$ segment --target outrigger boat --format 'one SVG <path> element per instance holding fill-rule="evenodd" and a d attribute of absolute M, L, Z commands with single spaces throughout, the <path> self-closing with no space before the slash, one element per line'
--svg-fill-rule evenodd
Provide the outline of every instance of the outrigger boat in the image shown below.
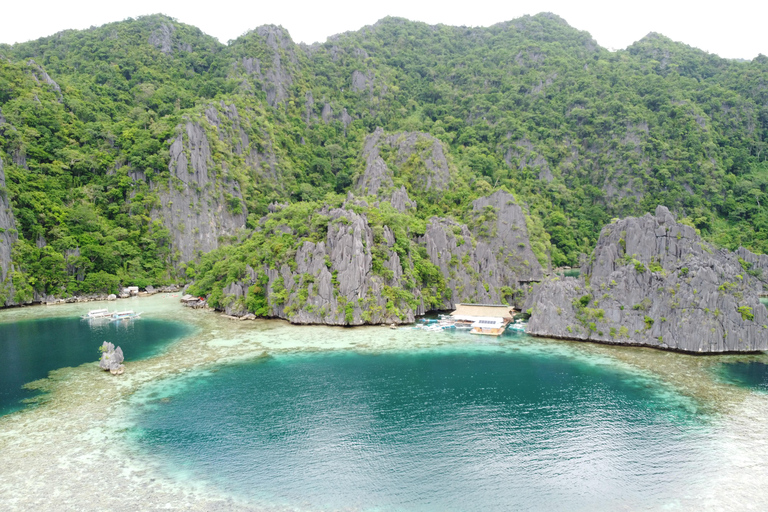
<path fill-rule="evenodd" d="M 128 310 L 126 311 L 116 312 L 111 315 L 112 321 L 129 320 L 135 319 L 140 317 L 141 313 L 137 313 L 132 310 Z"/>
<path fill-rule="evenodd" d="M 82 319 L 92 320 L 93 319 L 97 319 L 110 318 L 114 314 L 107 309 L 94 309 L 96 310 L 91 310 L 85 315 L 81 316 Z"/>

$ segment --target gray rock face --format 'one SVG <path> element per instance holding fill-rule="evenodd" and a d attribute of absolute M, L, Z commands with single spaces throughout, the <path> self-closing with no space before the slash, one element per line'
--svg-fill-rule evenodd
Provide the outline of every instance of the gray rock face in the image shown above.
<path fill-rule="evenodd" d="M 244 226 L 246 215 L 243 198 L 238 183 L 228 178 L 224 172 L 217 172 L 212 163 L 209 143 L 204 129 L 201 124 L 188 121 L 170 147 L 171 160 L 169 166 L 171 177 L 166 187 L 159 187 L 161 207 L 152 214 L 160 218 L 170 231 L 173 251 L 177 251 L 176 263 L 188 261 L 196 257 L 199 251 L 206 252 L 218 247 L 218 237 L 225 235 L 231 235 Z"/>
<path fill-rule="evenodd" d="M 153 31 L 148 40 L 149 44 L 159 49 L 163 53 L 167 55 L 171 55 L 173 51 L 172 36 L 175 31 L 175 27 L 171 24 L 161 23 L 159 27 Z"/>
<path fill-rule="evenodd" d="M 355 70 L 352 75 L 351 80 L 351 87 L 353 91 L 358 92 L 366 91 L 373 92 L 374 80 L 375 77 L 373 72 L 369 71 L 365 74 L 357 70 Z"/>
<path fill-rule="evenodd" d="M 341 107 L 340 114 L 334 114 L 334 108 L 329 102 L 324 102 L 320 117 L 325 124 L 327 124 L 333 121 L 340 121 L 344 125 L 345 133 L 350 124 L 356 119 L 350 115 L 346 107 Z"/>
<path fill-rule="evenodd" d="M 535 335 L 622 344 L 631 344 L 698 353 L 756 351 L 768 349 L 768 312 L 757 298 L 762 290 L 760 282 L 745 272 L 735 253 L 712 247 L 697 236 L 693 228 L 677 223 L 666 207 L 659 206 L 654 215 L 624 219 L 604 227 L 592 257 L 582 268 L 582 278 L 560 280 L 553 278 L 537 286 L 524 307 L 533 310 L 527 332 Z"/>
<path fill-rule="evenodd" d="M 101 349 L 102 353 L 99 365 L 101 369 L 108 371 L 115 372 L 119 370 L 124 360 L 122 349 L 118 345 L 117 349 L 112 343 L 104 341 Z"/>
<path fill-rule="evenodd" d="M 450 180 L 450 171 L 442 143 L 431 135 L 418 132 L 404 132 L 386 135 L 382 128 L 378 128 L 365 139 L 362 155 L 366 165 L 365 170 L 355 183 L 355 192 L 359 195 L 390 195 L 394 186 L 393 177 L 397 169 L 390 169 L 381 152 L 394 153 L 391 163 L 399 168 L 408 165 L 413 190 L 435 191 L 439 192 L 446 189 Z M 415 154 L 416 160 L 411 159 Z"/>
<path fill-rule="evenodd" d="M 329 103 L 325 103 L 322 110 L 321 115 L 321 117 L 326 124 L 331 121 L 333 117 L 333 113 L 331 105 Z"/>
<path fill-rule="evenodd" d="M 343 208 L 314 212 L 328 219 L 327 235 L 321 243 L 306 241 L 299 246 L 292 261 L 273 268 L 254 269 L 246 266 L 246 277 L 225 287 L 225 310 L 228 315 L 242 316 L 247 313 L 246 303 L 252 286 L 266 289 L 270 316 L 284 318 L 299 324 L 357 325 L 367 323 L 408 323 L 428 309 L 448 309 L 459 301 L 500 302 L 511 300 L 521 280 L 540 277 L 543 271 L 530 248 L 523 212 L 508 192 L 499 192 L 477 200 L 474 205 L 475 216 L 469 226 L 447 219 L 433 218 L 428 225 L 424 237 L 408 239 L 425 248 L 431 263 L 438 267 L 445 280 L 445 289 L 414 287 L 414 252 L 396 251 L 396 235 L 388 225 L 371 228 L 365 215 L 352 211 L 354 206 L 366 207 L 365 201 L 350 195 Z M 286 225 L 274 227 L 275 234 L 292 233 Z"/>
<path fill-rule="evenodd" d="M 372 269 L 374 236 L 365 216 L 343 208 L 317 212 L 329 218 L 327 235 L 324 241 L 316 243 L 306 241 L 298 249 L 294 259 L 295 267 L 284 264 L 279 268 L 265 268 L 267 295 L 269 303 L 270 316 L 284 318 L 298 324 L 361 325 L 365 323 L 408 323 L 414 321 L 414 315 L 425 313 L 422 305 L 413 306 L 400 303 L 397 308 L 387 309 L 386 287 L 401 287 L 403 274 L 401 262 L 397 253 L 390 247 L 394 245 L 394 237 L 387 227 L 384 237 L 389 241 L 384 268 L 390 272 L 375 273 Z M 245 303 L 250 287 L 258 282 L 257 272 L 247 266 L 245 279 L 229 285 L 222 291 L 231 298 L 224 312 L 234 316 L 243 316 L 247 313 Z"/>
<path fill-rule="evenodd" d="M 293 76 L 291 69 L 299 63 L 295 50 L 295 46 L 289 35 L 283 28 L 272 25 L 260 26 L 254 31 L 263 41 L 266 51 L 271 53 L 271 61 L 261 62 L 258 58 L 247 56 L 234 63 L 232 69 L 236 74 L 241 68 L 246 77 L 251 77 L 260 82 L 261 88 L 267 95 L 267 101 L 272 107 L 276 107 L 284 102 L 289 97 L 289 89 L 293 83 Z M 243 84 L 246 89 L 250 89 L 247 79 Z"/>
<path fill-rule="evenodd" d="M 477 199 L 473 204 L 473 214 L 472 229 L 449 219 L 434 218 L 429 221 L 423 241 L 431 262 L 439 267 L 452 291 L 452 298 L 444 303 L 440 309 L 449 309 L 462 302 L 489 303 L 502 303 L 512 300 L 513 291 L 521 289 L 521 281 L 540 280 L 544 271 L 531 249 L 524 214 L 512 195 L 503 191 L 498 191 L 490 196 Z"/>
<path fill-rule="evenodd" d="M 405 212 L 416 207 L 417 206 L 415 202 L 411 200 L 404 186 L 402 186 L 398 189 L 395 189 L 391 196 L 390 201 L 391 205 L 397 210 L 401 212 Z"/>
<path fill-rule="evenodd" d="M 27 63 L 32 69 L 33 67 L 32 75 L 38 83 L 42 82 L 50 86 L 50 87 L 56 94 L 60 103 L 63 99 L 60 86 L 49 75 L 41 66 L 37 64 L 34 60 L 30 59 Z"/>
<path fill-rule="evenodd" d="M 311 120 L 314 116 L 313 117 L 314 105 L 314 99 L 313 95 L 311 91 L 307 91 L 305 94 L 305 123 L 310 124 Z"/>
<path fill-rule="evenodd" d="M 341 122 L 345 125 L 345 130 L 354 119 L 348 113 L 346 108 L 343 108 L 342 111 L 340 118 Z"/>
<path fill-rule="evenodd" d="M 764 285 L 768 284 L 768 255 L 759 254 L 755 254 L 748 250 L 742 247 L 740 247 L 736 252 L 737 257 L 741 258 L 745 262 L 742 266 L 746 266 L 745 271 L 759 280 Z"/>
<path fill-rule="evenodd" d="M 0 156 L 0 306 L 13 306 L 19 304 L 14 300 L 15 290 L 11 275 L 13 270 L 12 257 L 12 247 L 18 238 L 16 225 L 9 194 L 6 186 L 4 166 L 1 154 Z M 10 129 L 15 131 L 15 128 L 6 123 L 5 119 L 0 111 L 0 130 Z"/>
<path fill-rule="evenodd" d="M 83 281 L 85 274 L 85 268 L 83 262 L 79 259 L 81 255 L 80 248 L 66 249 L 64 253 L 67 274 L 74 277 L 79 281 Z"/>
<path fill-rule="evenodd" d="M 16 226 L 7 189 L 5 187 L 5 177 L 2 158 L 0 156 L 0 285 L 1 287 L 8 277 L 11 267 L 11 252 L 12 244 L 17 240 L 16 230 Z"/>
<path fill-rule="evenodd" d="M 21 168 L 28 169 L 26 160 L 26 156 L 25 147 L 20 147 L 22 148 L 15 149 L 12 154 L 12 159 L 14 164 Z"/>

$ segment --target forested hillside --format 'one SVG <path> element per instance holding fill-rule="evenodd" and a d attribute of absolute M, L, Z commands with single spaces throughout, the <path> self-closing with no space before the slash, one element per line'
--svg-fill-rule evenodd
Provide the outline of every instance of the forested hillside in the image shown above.
<path fill-rule="evenodd" d="M 373 287 L 390 295 L 393 314 L 403 315 L 398 300 L 414 311 L 437 307 L 473 288 L 471 298 L 499 299 L 515 294 L 487 280 L 457 277 L 430 252 L 430 229 L 438 225 L 460 244 L 487 242 L 500 262 L 493 217 L 504 204 L 476 202 L 502 188 L 522 210 L 530 248 L 520 242 L 520 255 L 530 250 L 538 261 L 506 254 L 504 262 L 516 276 L 529 275 L 534 267 L 576 265 L 580 253 L 592 250 L 602 227 L 614 217 L 645 214 L 662 204 L 716 245 L 768 253 L 768 144 L 768 58 L 762 55 L 750 62 L 726 60 L 652 33 L 623 51 L 609 52 L 553 14 L 537 14 L 485 28 L 431 26 L 393 17 L 311 46 L 295 44 L 283 28 L 264 25 L 225 45 L 193 28 L 158 14 L 0 48 L 0 303 L 24 303 L 40 297 L 116 291 L 119 284 L 144 286 L 196 279 L 196 290 L 230 306 L 222 290 L 251 274 L 239 306 L 261 314 L 277 314 L 264 289 L 274 292 L 275 271 L 293 261 L 305 242 L 330 244 L 334 223 L 354 223 L 350 213 L 331 213 L 342 206 L 362 216 L 372 234 L 364 246 L 381 281 Z M 402 276 L 390 268 L 396 253 Z"/>

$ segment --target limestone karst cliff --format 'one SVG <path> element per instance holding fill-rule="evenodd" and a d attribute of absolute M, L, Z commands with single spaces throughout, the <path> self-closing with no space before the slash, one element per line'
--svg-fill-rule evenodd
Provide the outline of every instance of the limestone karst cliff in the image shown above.
<path fill-rule="evenodd" d="M 402 262 L 394 248 L 394 236 L 388 228 L 384 228 L 383 239 L 376 244 L 373 231 L 365 216 L 347 208 L 325 209 L 315 213 L 327 218 L 327 233 L 324 240 L 317 242 L 305 241 L 298 246 L 294 258 L 276 268 L 265 267 L 258 272 L 247 266 L 245 280 L 231 283 L 224 288 L 225 301 L 230 300 L 224 310 L 229 314 L 241 316 L 248 313 L 248 294 L 258 293 L 252 286 L 258 283 L 260 273 L 266 291 L 264 295 L 269 305 L 267 316 L 285 318 L 294 323 L 306 324 L 357 325 L 368 323 L 413 322 L 415 314 L 424 314 L 424 306 L 417 290 L 409 299 L 399 300 L 391 294 L 397 289 L 404 287 Z M 293 234 L 287 226 L 278 226 L 276 234 Z M 380 259 L 378 269 L 374 272 L 374 251 Z"/>
<path fill-rule="evenodd" d="M 756 254 L 768 252 L 765 95 L 766 57 L 744 62 L 723 59 L 661 37 L 646 37 L 618 54 L 599 47 L 592 38 L 556 16 L 544 13 L 484 27 L 432 26 L 395 17 L 313 44 L 295 43 L 284 28 L 262 25 L 225 44 L 195 28 L 163 15 L 146 16 L 82 30 L 68 30 L 33 41 L 0 47 L 0 156 L 3 160 L 7 195 L 15 220 L 12 283 L 19 304 L 54 297 L 110 294 L 126 284 L 161 285 L 187 280 L 189 269 L 208 251 L 242 243 L 282 204 L 317 211 L 342 208 L 364 217 L 374 236 L 370 271 L 387 281 L 388 254 L 381 231 L 390 227 L 403 271 L 403 298 L 411 310 L 446 306 L 458 300 L 520 300 L 518 283 L 539 275 L 535 259 L 545 266 L 576 266 L 580 254 L 594 249 L 600 229 L 614 216 L 639 216 L 664 203 L 680 213 L 712 243 L 732 249 L 742 246 Z M 292 224 L 293 239 L 272 271 L 287 263 L 283 256 L 305 242 L 327 244 L 327 225 L 308 235 Z M 513 213 L 514 205 L 476 203 L 499 190 L 511 192 L 524 215 Z M 740 253 L 752 278 L 765 266 L 764 258 Z M 412 218 L 381 223 L 379 203 Z M 343 201 L 350 192 L 370 208 Z M 10 270 L 6 235 L 2 268 Z M 249 265 L 261 280 L 263 261 Z M 712 86 L 702 97 L 701 80 Z"/>
<path fill-rule="evenodd" d="M 0 156 L 0 298 L 3 298 L 2 302 L 9 305 L 11 301 L 10 291 L 12 288 L 12 281 L 8 279 L 11 268 L 11 250 L 13 242 L 16 240 L 16 225 L 7 191 L 5 187 L 5 176 L 2 159 Z"/>
<path fill-rule="evenodd" d="M 438 193 L 446 189 L 450 181 L 450 169 L 445 155 L 446 151 L 442 142 L 427 133 L 405 132 L 386 134 L 381 127 L 365 138 L 362 155 L 366 168 L 355 183 L 355 194 L 388 197 L 400 189 L 394 185 L 395 177 L 400 182 L 407 179 L 412 189 L 420 192 L 433 191 Z"/>
<path fill-rule="evenodd" d="M 504 191 L 499 191 L 474 201 L 469 226 L 444 218 L 432 218 L 428 223 L 426 233 L 420 241 L 424 244 L 431 261 L 439 267 L 456 300 L 445 301 L 440 309 L 452 309 L 456 303 L 469 300 L 480 303 L 502 303 L 512 299 L 513 292 L 520 289 L 520 282 L 542 279 L 543 270 L 530 246 L 524 213 L 511 194 Z"/>
<path fill-rule="evenodd" d="M 227 174 L 226 169 L 214 164 L 208 139 L 203 126 L 189 120 L 180 130 L 170 147 L 170 177 L 167 183 L 157 184 L 161 207 L 154 212 L 170 231 L 173 256 L 176 262 L 187 262 L 202 252 L 207 252 L 218 247 L 218 237 L 232 234 L 245 225 L 246 210 L 239 184 Z"/>
<path fill-rule="evenodd" d="M 759 280 L 764 286 L 768 285 L 768 255 L 762 254 L 756 254 L 743 247 L 739 247 L 736 254 L 747 273 Z"/>
<path fill-rule="evenodd" d="M 322 323 L 336 325 L 351 325 L 387 323 L 407 323 L 429 310 L 449 309 L 459 302 L 512 302 L 521 300 L 521 282 L 541 278 L 542 269 L 530 248 L 523 212 L 510 193 L 499 191 L 475 202 L 469 225 L 450 219 L 434 217 L 428 222 L 425 233 L 419 236 L 369 217 L 381 215 L 378 208 L 350 195 L 343 208 L 324 208 L 310 214 L 307 223 L 321 222 L 328 227 L 322 240 L 300 242 L 287 260 L 275 266 L 270 259 L 261 267 L 245 266 L 241 278 L 221 283 L 221 295 L 214 290 L 214 305 L 232 315 L 243 316 L 254 310 L 254 303 L 266 306 L 259 314 L 287 319 L 294 323 Z M 273 225 L 265 217 L 262 224 L 274 226 L 263 236 L 292 238 L 298 234 L 285 224 Z M 379 205 L 386 211 L 397 211 L 388 204 Z"/>
<path fill-rule="evenodd" d="M 595 251 L 582 268 L 581 278 L 551 278 L 537 286 L 525 305 L 532 313 L 526 332 L 534 335 L 611 343 L 641 345 L 697 353 L 768 350 L 768 312 L 758 299 L 762 288 L 760 281 L 748 273 L 736 253 L 712 247 L 698 236 L 693 228 L 676 222 L 667 208 L 659 206 L 654 214 L 615 221 L 603 229 Z"/>

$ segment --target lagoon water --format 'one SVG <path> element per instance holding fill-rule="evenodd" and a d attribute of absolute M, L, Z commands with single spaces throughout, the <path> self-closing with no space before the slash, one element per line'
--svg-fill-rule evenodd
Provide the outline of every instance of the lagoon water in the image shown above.
<path fill-rule="evenodd" d="M 222 367 L 216 371 L 145 391 L 135 398 L 134 442 L 166 461 L 166 470 L 180 479 L 203 480 L 254 503 L 305 507 L 322 510 L 528 510 L 533 509 L 606 510 L 675 506 L 682 493 L 695 493 L 703 482 L 695 476 L 714 463 L 707 416 L 698 414 L 696 404 L 646 377 L 567 357 L 517 350 L 502 344 L 380 354 L 345 353 L 284 355 Z"/>
<path fill-rule="evenodd" d="M 190 333 L 192 329 L 180 323 L 147 319 L 131 321 L 111 322 L 106 320 L 88 321 L 75 317 L 63 317 L 0 323 L 0 415 L 24 408 L 24 401 L 35 397 L 37 392 L 21 387 L 25 384 L 46 377 L 49 371 L 95 361 L 100 358 L 99 348 L 104 340 L 122 347 L 127 362 L 140 360 L 155 355 L 170 343 Z"/>
<path fill-rule="evenodd" d="M 768 393 L 768 364 L 760 361 L 740 361 L 736 362 L 723 363 L 719 369 L 719 374 L 723 380 L 732 384 L 745 387 L 763 393 Z"/>
<path fill-rule="evenodd" d="M 761 388 L 768 358 L 765 354 L 700 357 L 653 350 L 538 339 L 516 334 L 490 340 L 463 333 L 430 333 L 406 329 L 301 327 L 278 321 L 235 322 L 211 312 L 186 310 L 178 305 L 178 298 L 157 296 L 139 301 L 146 314 L 142 338 L 157 345 L 131 350 L 125 376 L 113 377 L 88 364 L 54 371 L 44 387 L 47 399 L 38 406 L 0 416 L 0 500 L 8 510 L 108 509 L 261 510 L 362 510 L 428 511 L 439 510 L 762 510 L 768 507 L 768 395 Z M 53 309 L 35 308 L 0 312 L 0 328 L 36 328 L 35 341 L 18 342 L 16 352 L 39 351 L 42 335 L 53 345 L 86 304 Z M 92 348 L 115 331 L 84 334 L 88 362 L 93 360 Z"/>

